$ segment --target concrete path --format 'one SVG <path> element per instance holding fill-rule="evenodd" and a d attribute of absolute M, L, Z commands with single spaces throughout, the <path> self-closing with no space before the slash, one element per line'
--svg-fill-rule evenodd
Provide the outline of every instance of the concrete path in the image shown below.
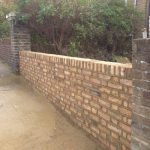
<path fill-rule="evenodd" d="M 52 105 L 48 103 L 46 99 L 39 95 L 33 92 L 33 90 L 28 87 L 19 76 L 14 75 L 10 70 L 8 66 L 0 61 L 0 150 L 99 150 L 95 143 L 86 137 L 85 133 L 70 124 Z"/>

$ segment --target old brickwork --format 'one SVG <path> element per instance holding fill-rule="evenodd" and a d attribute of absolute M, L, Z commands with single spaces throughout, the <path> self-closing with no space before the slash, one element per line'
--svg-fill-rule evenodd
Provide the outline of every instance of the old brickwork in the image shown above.
<path fill-rule="evenodd" d="M 150 148 L 150 39 L 139 39 L 141 40 L 136 40 L 134 41 L 133 54 L 134 54 L 133 61 L 133 105 L 132 112 L 133 110 L 132 125 L 132 150 L 149 150 Z"/>
<path fill-rule="evenodd" d="M 9 38 L 4 38 L 6 39 L 0 39 L 0 58 L 4 60 L 5 62 L 10 63 L 10 57 L 11 47 L 11 43 Z"/>
<path fill-rule="evenodd" d="M 98 61 L 94 60 L 87 59 L 73 58 L 65 56 L 52 55 L 32 52 L 20 51 L 20 72 L 22 76 L 29 81 L 31 85 L 42 93 L 53 103 L 63 111 L 79 126 L 90 134 L 94 136 L 105 148 L 105 150 L 129 150 L 131 146 L 130 147 L 131 135 L 131 108 L 132 86 L 132 66 L 115 63 Z"/>
<path fill-rule="evenodd" d="M 30 51 L 31 49 L 30 37 L 30 33 L 29 33 L 28 29 L 25 28 L 21 26 L 17 25 L 12 24 L 14 25 L 12 25 L 11 34 L 11 64 L 13 71 L 18 72 L 19 72 L 19 51 L 24 50 Z"/>

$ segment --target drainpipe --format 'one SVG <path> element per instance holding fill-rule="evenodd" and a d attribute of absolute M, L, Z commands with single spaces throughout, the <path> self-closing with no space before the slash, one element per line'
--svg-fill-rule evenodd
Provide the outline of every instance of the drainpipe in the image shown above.
<path fill-rule="evenodd" d="M 150 37 L 150 0 L 148 0 L 147 3 L 147 22 L 146 20 L 147 28 L 147 36 Z"/>

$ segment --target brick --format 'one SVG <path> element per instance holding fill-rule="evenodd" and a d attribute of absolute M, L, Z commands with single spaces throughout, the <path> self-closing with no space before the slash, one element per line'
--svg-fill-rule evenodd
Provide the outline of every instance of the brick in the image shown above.
<path fill-rule="evenodd" d="M 98 115 L 102 118 L 107 121 L 110 121 L 110 116 L 108 114 L 104 113 L 103 113 L 100 111 L 98 111 Z"/>
<path fill-rule="evenodd" d="M 121 105 L 122 103 L 122 101 L 116 98 L 110 96 L 109 98 L 109 102 L 110 101 L 113 103 L 117 103 L 115 104 Z"/>
<path fill-rule="evenodd" d="M 82 71 L 83 75 L 89 75 L 89 76 L 93 73 L 91 71 L 83 70 Z"/>
<path fill-rule="evenodd" d="M 83 104 L 83 108 L 86 110 L 91 111 L 91 107 L 89 105 L 85 104 Z"/>
<path fill-rule="evenodd" d="M 89 93 L 82 92 L 82 95 L 84 98 L 91 99 L 91 95 L 87 94 Z"/>
<path fill-rule="evenodd" d="M 119 111 L 123 114 L 129 116 L 131 116 L 131 111 L 126 109 L 122 107 L 119 107 Z"/>
<path fill-rule="evenodd" d="M 100 84 L 101 82 L 101 80 L 94 78 L 90 78 L 90 81 L 96 84 Z"/>
<path fill-rule="evenodd" d="M 116 125 L 118 125 L 118 120 L 117 120 L 113 118 L 111 118 L 111 122 Z"/>
<path fill-rule="evenodd" d="M 91 113 L 90 118 L 96 122 L 99 122 L 99 117 L 96 115 L 92 114 Z"/>
<path fill-rule="evenodd" d="M 115 119 L 119 120 L 119 122 L 122 118 L 122 117 L 121 113 L 118 113 L 118 111 L 108 110 L 108 112 L 109 116 L 114 118 Z"/>
<path fill-rule="evenodd" d="M 128 141 L 124 138 L 120 137 L 120 139 L 121 143 L 122 143 L 128 148 L 130 148 L 130 142 Z"/>
<path fill-rule="evenodd" d="M 123 130 L 129 133 L 131 133 L 131 127 L 128 125 L 124 124 L 120 122 L 119 125 Z"/>
<path fill-rule="evenodd" d="M 120 135 L 121 134 L 121 130 L 117 127 L 114 126 L 110 124 L 108 124 L 108 128 L 112 131 L 119 134 Z"/>
<path fill-rule="evenodd" d="M 111 90 L 107 88 L 103 87 L 102 88 L 101 86 L 100 91 L 105 93 L 110 94 Z"/>
<path fill-rule="evenodd" d="M 97 114 L 98 111 L 96 110 L 98 109 L 92 108 L 92 112 L 93 114 Z"/>
<path fill-rule="evenodd" d="M 93 101 L 91 101 L 90 104 L 91 106 L 96 108 L 99 109 L 100 108 L 99 104 Z"/>
<path fill-rule="evenodd" d="M 104 106 L 109 108 L 110 107 L 110 103 L 104 100 L 100 99 L 98 101 L 100 105 Z"/>
<path fill-rule="evenodd" d="M 103 132 L 107 134 L 108 136 L 110 133 L 110 131 L 107 127 L 101 126 L 99 123 L 98 127 L 100 130 L 100 132 Z"/>
<path fill-rule="evenodd" d="M 112 104 L 111 108 L 114 110 L 118 110 L 118 106 L 113 104 Z"/>
<path fill-rule="evenodd" d="M 116 132 L 111 132 L 111 136 L 116 139 L 118 139 L 119 138 L 118 134 L 114 133 Z"/>
<path fill-rule="evenodd" d="M 107 80 L 107 81 L 111 79 L 111 76 L 101 74 L 100 73 L 98 77 L 101 79 L 106 80 Z"/>
<path fill-rule="evenodd" d="M 106 86 L 108 85 L 108 82 L 103 80 L 101 80 L 101 85 Z"/>
<path fill-rule="evenodd" d="M 117 150 L 117 148 L 113 145 L 111 143 L 110 148 L 110 150 Z"/>
<path fill-rule="evenodd" d="M 91 126 L 91 130 L 95 132 L 97 134 L 99 134 L 99 129 L 94 126 Z"/>
<path fill-rule="evenodd" d="M 120 96 L 119 95 L 119 92 L 116 90 L 112 90 L 112 95 L 116 97 Z"/>
<path fill-rule="evenodd" d="M 132 86 L 132 80 L 122 79 L 121 78 L 120 83 L 128 86 Z"/>
<path fill-rule="evenodd" d="M 120 90 L 122 89 L 122 86 L 118 84 L 108 83 L 108 87 Z"/>
<path fill-rule="evenodd" d="M 101 119 L 101 124 L 104 126 L 106 126 L 107 122 L 103 119 Z"/>
<path fill-rule="evenodd" d="M 115 76 L 111 77 L 111 81 L 114 83 L 115 83 L 119 82 L 119 78 L 117 77 L 113 77 Z"/>

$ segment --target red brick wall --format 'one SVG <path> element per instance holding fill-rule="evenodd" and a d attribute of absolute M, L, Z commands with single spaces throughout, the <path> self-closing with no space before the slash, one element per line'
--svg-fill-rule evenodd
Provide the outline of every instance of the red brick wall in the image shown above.
<path fill-rule="evenodd" d="M 10 39 L 8 38 L 4 39 L 0 39 L 0 58 L 2 59 L 6 62 L 10 62 L 10 58 L 11 46 Z"/>
<path fill-rule="evenodd" d="M 28 80 L 31 85 L 42 93 L 53 103 L 63 111 L 79 126 L 86 131 L 96 139 L 105 147 L 105 150 L 130 150 L 131 130 L 131 107 L 132 85 L 132 67 L 129 63 L 128 65 L 116 63 L 97 61 L 88 59 L 74 58 L 63 56 L 44 54 L 40 53 L 20 51 L 20 72 L 23 77 Z"/>

